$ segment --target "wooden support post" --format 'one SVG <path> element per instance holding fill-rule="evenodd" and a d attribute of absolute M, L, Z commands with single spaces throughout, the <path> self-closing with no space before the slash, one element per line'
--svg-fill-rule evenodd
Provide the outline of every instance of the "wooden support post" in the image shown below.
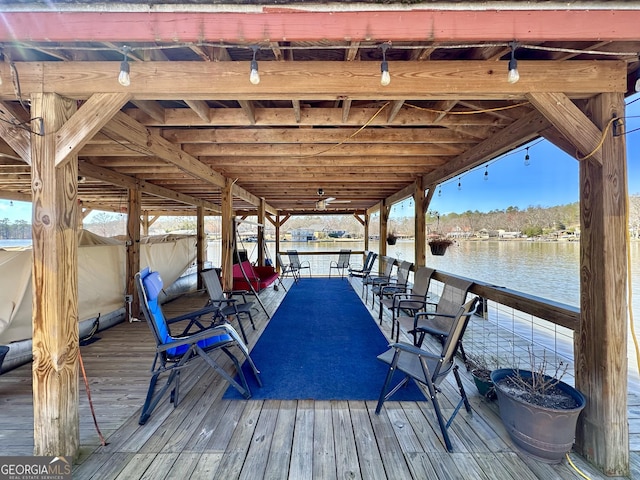
<path fill-rule="evenodd" d="M 206 258 L 206 251 L 207 243 L 205 231 L 204 210 L 203 206 L 197 206 L 197 239 L 196 247 L 197 279 L 197 289 L 203 289 L 203 284 L 200 273 L 203 271 Z"/>
<path fill-rule="evenodd" d="M 587 397 L 587 405 L 580 418 L 576 436 L 576 444 L 584 456 L 608 476 L 629 476 L 629 449 L 627 407 L 627 295 L 626 281 L 627 271 L 627 178 L 624 136 L 614 137 L 612 128 L 606 132 L 601 151 L 602 165 L 593 157 L 580 161 L 581 271 L 581 326 L 575 337 L 576 361 L 576 386 Z M 588 105 L 592 120 L 603 132 L 612 117 L 625 118 L 625 109 L 622 94 L 601 94 Z"/>
<path fill-rule="evenodd" d="M 33 273 L 33 366 L 34 455 L 42 456 L 66 456 L 74 459 L 79 448 L 79 427 L 78 404 L 79 385 L 78 353 L 79 349 L 78 316 L 78 285 L 77 178 L 78 168 L 76 155 L 71 155 L 56 167 L 56 133 L 76 110 L 76 102 L 49 93 L 31 95 L 31 117 L 41 120 L 45 131 L 40 131 L 38 121 L 32 122 L 37 134 L 31 134 L 32 183 Z"/>
<path fill-rule="evenodd" d="M 281 227 L 280 219 L 280 215 L 275 216 L 275 252 L 276 254 L 280 252 L 280 225 Z M 280 269 L 281 267 L 280 265 L 276 265 L 278 273 L 282 273 Z"/>
<path fill-rule="evenodd" d="M 414 266 L 417 268 L 426 265 L 426 221 L 424 205 L 425 195 L 425 188 L 422 178 L 418 178 L 415 183 L 414 201 L 415 205 L 414 214 L 415 238 L 415 257 Z"/>
<path fill-rule="evenodd" d="M 232 194 L 233 181 L 227 178 L 225 186 L 222 191 L 222 237 L 221 262 L 223 285 L 223 290 L 232 290 L 233 286 L 233 256 L 234 254 L 233 247 L 236 241 L 234 237 L 236 227 L 234 224 Z"/>
<path fill-rule="evenodd" d="M 140 310 L 140 305 L 135 283 L 134 275 L 140 270 L 140 217 L 141 195 L 140 189 L 136 188 L 128 190 L 128 205 L 127 228 L 126 263 L 127 267 L 126 278 L 126 290 L 127 294 L 132 296 L 132 311 L 136 316 Z"/>
<path fill-rule="evenodd" d="M 266 206 L 266 202 L 264 198 L 260 198 L 260 203 L 258 209 L 257 222 L 262 225 L 258 227 L 257 237 L 258 257 L 258 265 L 263 266 L 265 265 L 265 236 Z"/>
<path fill-rule="evenodd" d="M 386 241 L 388 230 L 388 220 L 390 212 L 390 207 L 385 200 L 382 202 L 380 210 L 380 218 L 379 233 L 380 237 L 379 242 L 379 255 L 383 256 L 387 254 L 387 245 Z M 380 268 L 384 268 L 381 261 L 379 264 Z"/>
<path fill-rule="evenodd" d="M 142 233 L 144 236 L 148 236 L 149 234 L 150 221 L 149 217 L 149 213 L 145 210 L 142 214 L 141 220 L 142 224 Z"/>
<path fill-rule="evenodd" d="M 370 222 L 370 215 L 367 213 L 365 213 L 363 218 L 364 224 L 364 250 L 367 251 L 369 250 L 369 238 L 370 234 L 369 230 Z"/>

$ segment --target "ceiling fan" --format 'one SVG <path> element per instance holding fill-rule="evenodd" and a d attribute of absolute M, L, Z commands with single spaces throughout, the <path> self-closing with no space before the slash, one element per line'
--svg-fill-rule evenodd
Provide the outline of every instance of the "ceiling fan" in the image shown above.
<path fill-rule="evenodd" d="M 350 200 L 339 200 L 334 197 L 325 197 L 327 198 L 322 198 L 316 202 L 316 210 L 325 211 L 330 203 L 350 203 Z M 324 194 L 324 190 L 320 187 L 317 191 L 318 196 L 322 197 Z"/>

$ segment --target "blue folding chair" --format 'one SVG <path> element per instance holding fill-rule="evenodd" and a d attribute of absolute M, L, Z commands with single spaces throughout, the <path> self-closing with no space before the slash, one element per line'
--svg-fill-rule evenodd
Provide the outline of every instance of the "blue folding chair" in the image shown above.
<path fill-rule="evenodd" d="M 135 281 L 144 315 L 156 340 L 156 351 L 151 370 L 151 377 L 148 391 L 138 424 L 143 425 L 166 392 L 172 387 L 170 398 L 176 408 L 179 402 L 179 384 L 181 371 L 195 360 L 201 358 L 246 398 L 251 398 L 251 393 L 237 358 L 229 349 L 236 346 L 250 365 L 256 378 L 258 385 L 262 386 L 258 371 L 249 354 L 248 349 L 233 327 L 227 324 L 215 325 L 204 327 L 201 321 L 205 317 L 215 318 L 220 307 L 215 305 L 167 320 L 163 314 L 158 298 L 164 285 L 159 273 L 146 268 L 135 275 Z M 241 383 L 237 382 L 211 354 L 218 350 L 224 352 L 233 362 Z M 180 335 L 172 335 L 169 325 L 184 322 L 188 323 Z M 156 385 L 162 373 L 168 373 L 168 377 L 164 386 L 156 393 Z"/>

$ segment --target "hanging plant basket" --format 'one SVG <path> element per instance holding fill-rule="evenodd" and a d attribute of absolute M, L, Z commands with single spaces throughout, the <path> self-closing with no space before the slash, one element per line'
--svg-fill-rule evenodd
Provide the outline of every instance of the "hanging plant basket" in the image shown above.
<path fill-rule="evenodd" d="M 397 241 L 397 237 L 394 233 L 388 235 L 386 240 L 388 245 L 395 245 Z"/>
<path fill-rule="evenodd" d="M 448 247 L 453 244 L 452 240 L 444 238 L 439 238 L 441 239 L 436 239 L 429 241 L 429 246 L 431 250 L 432 255 L 439 256 L 444 255 Z"/>

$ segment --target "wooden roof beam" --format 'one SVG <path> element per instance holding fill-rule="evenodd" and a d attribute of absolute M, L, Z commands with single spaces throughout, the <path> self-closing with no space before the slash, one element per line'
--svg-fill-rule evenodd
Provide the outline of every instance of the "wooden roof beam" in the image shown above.
<path fill-rule="evenodd" d="M 209 38 L 222 42 L 308 41 L 315 39 L 344 42 L 346 38 L 353 41 L 406 41 L 408 31 L 415 39 L 427 39 L 431 42 L 450 42 L 454 41 L 481 42 L 489 38 L 495 41 L 553 41 L 584 40 L 585 36 L 606 40 L 637 41 L 637 26 L 640 22 L 640 11 L 623 7 L 625 2 L 616 2 L 622 4 L 606 9 L 505 8 L 468 11 L 460 10 L 429 10 L 420 5 L 413 8 L 376 11 L 374 15 L 365 15 L 362 11 L 335 9 L 319 11 L 284 5 L 250 14 L 240 5 L 237 11 L 203 11 L 178 13 L 180 29 L 176 28 L 176 13 L 159 11 L 83 11 L 45 10 L 5 11 L 0 26 L 0 42 L 10 42 L 18 38 L 38 42 L 52 42 L 111 41 L 124 38 L 131 42 L 197 42 Z"/>
<path fill-rule="evenodd" d="M 31 156 L 30 123 L 25 124 L 23 119 L 13 111 L 13 107 L 8 104 L 0 102 L 0 136 L 16 153 L 24 162 L 31 165 Z"/>
<path fill-rule="evenodd" d="M 79 173 L 86 176 L 128 189 L 140 188 L 141 192 L 160 197 L 170 199 L 190 205 L 199 206 L 216 213 L 220 213 L 220 207 L 209 202 L 162 187 L 150 183 L 140 179 L 121 174 L 105 168 L 96 166 L 84 161 L 79 161 Z"/>
<path fill-rule="evenodd" d="M 24 62 L 20 64 L 21 91 L 25 96 L 42 91 L 53 92 L 66 97 L 80 99 L 87 98 L 97 92 L 129 92 L 134 100 L 211 100 L 213 93 L 215 100 L 287 100 L 304 98 L 333 101 L 347 97 L 352 99 L 371 100 L 451 100 L 462 98 L 523 100 L 528 92 L 541 93 L 565 92 L 571 98 L 587 98 L 601 92 L 626 93 L 626 62 L 617 60 L 605 61 L 578 60 L 566 62 L 521 60 L 518 64 L 521 79 L 513 85 L 506 81 L 506 62 L 482 61 L 437 61 L 423 62 L 409 61 L 389 62 L 394 80 L 387 87 L 381 87 L 379 81 L 379 64 L 375 62 L 333 62 L 329 61 L 261 62 L 261 81 L 258 87 L 247 80 L 248 62 L 135 62 L 131 64 L 131 84 L 127 87 L 120 86 L 114 79 L 114 62 L 50 62 L 40 63 Z M 0 99 L 12 99 L 16 96 L 10 81 L 0 85 Z M 8 79 L 8 67 L 0 64 L 0 75 Z M 215 93 L 211 88 L 211 79 L 215 79 Z M 91 71 L 91 81 L 86 81 L 87 71 Z"/>
<path fill-rule="evenodd" d="M 156 156 L 174 165 L 193 176 L 221 188 L 225 185 L 225 177 L 216 172 L 179 148 L 158 135 L 153 133 L 148 129 L 124 113 L 120 112 L 108 123 L 103 127 L 103 131 L 110 135 L 130 141 L 139 150 L 150 156 Z M 233 188 L 233 195 L 257 206 L 259 202 L 259 198 L 251 194 L 234 183 Z"/>
<path fill-rule="evenodd" d="M 131 98 L 127 92 L 104 94 L 99 93 L 92 95 L 64 124 L 56 134 L 56 157 L 55 162 L 57 166 L 78 153 L 81 149 L 127 102 Z"/>
<path fill-rule="evenodd" d="M 519 120 L 501 130 L 494 135 L 468 151 L 431 173 L 423 176 L 424 184 L 442 183 L 448 179 L 473 168 L 539 136 L 540 132 L 548 128 L 550 124 L 539 111 L 533 111 Z"/>
<path fill-rule="evenodd" d="M 527 96 L 531 102 L 553 125 L 564 136 L 580 151 L 582 157 L 589 155 L 602 165 L 602 152 L 598 149 L 603 133 L 566 95 L 559 93 L 532 93 Z M 619 113 L 623 116 L 624 112 Z"/>

